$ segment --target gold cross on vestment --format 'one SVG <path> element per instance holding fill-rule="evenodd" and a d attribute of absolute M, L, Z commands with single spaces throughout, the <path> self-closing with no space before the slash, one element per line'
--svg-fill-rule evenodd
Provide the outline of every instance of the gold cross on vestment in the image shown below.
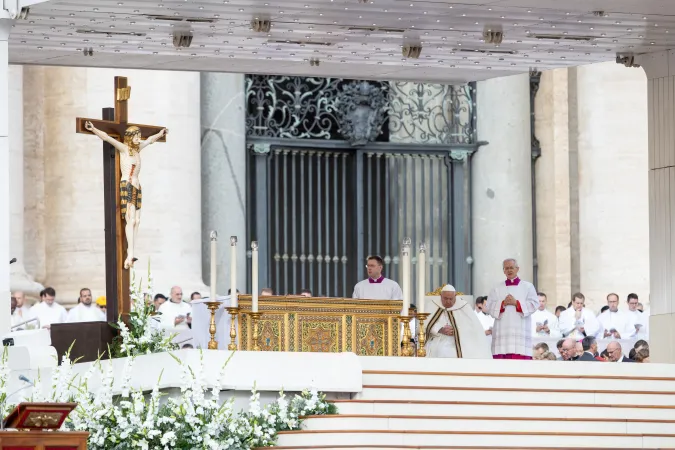
<path fill-rule="evenodd" d="M 124 269 L 125 254 L 127 246 L 127 241 L 125 233 L 125 220 L 121 214 L 120 184 L 121 176 L 119 154 L 112 145 L 104 142 L 103 147 L 105 230 L 106 287 L 107 317 L 109 322 L 114 322 L 118 320 L 119 315 L 127 315 L 130 311 L 130 297 L 129 270 Z M 114 77 L 114 108 L 103 108 L 103 119 L 76 118 L 76 133 L 94 134 L 85 127 L 86 122 L 91 122 L 97 129 L 122 142 L 127 128 L 134 126 L 139 128 L 143 140 L 160 132 L 165 127 L 128 123 L 128 103 L 131 93 L 131 88 L 128 84 L 126 77 Z M 166 143 L 166 134 L 156 141 Z"/>

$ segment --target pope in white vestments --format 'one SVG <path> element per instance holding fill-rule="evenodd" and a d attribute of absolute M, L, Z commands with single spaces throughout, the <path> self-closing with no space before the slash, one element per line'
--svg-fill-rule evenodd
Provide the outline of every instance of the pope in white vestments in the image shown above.
<path fill-rule="evenodd" d="M 594 313 L 588 309 L 584 308 L 585 297 L 579 293 L 574 295 L 571 307 L 560 314 L 560 329 L 564 337 L 568 337 L 576 340 L 580 340 L 587 336 L 596 336 L 600 329 L 600 325 Z"/>
<path fill-rule="evenodd" d="M 435 300 L 434 303 L 438 308 L 431 317 L 426 328 L 426 343 L 427 357 L 481 359 L 488 359 L 492 357 L 488 344 L 485 338 L 485 332 L 482 325 L 475 314 L 470 304 L 463 300 L 456 298 L 455 288 L 447 284 L 442 290 L 440 305 Z"/>
<path fill-rule="evenodd" d="M 368 279 L 361 281 L 354 286 L 353 298 L 358 299 L 385 300 L 403 300 L 402 291 L 398 283 L 390 279 L 383 277 L 382 272 L 384 263 L 381 257 L 377 256 L 369 256 L 367 262 Z"/>
<path fill-rule="evenodd" d="M 536 338 L 559 338 L 561 335 L 558 325 L 558 318 L 546 309 L 547 303 L 547 296 L 543 293 L 538 293 L 539 307 L 532 315 L 532 336 Z"/>
<path fill-rule="evenodd" d="M 532 284 L 521 280 L 517 276 L 519 269 L 516 259 L 508 259 L 503 262 L 503 271 L 508 279 L 497 284 L 491 291 L 488 297 L 487 311 L 495 320 L 492 336 L 492 351 L 494 359 L 532 359 L 532 314 L 538 309 L 540 305 L 536 290 Z"/>
<path fill-rule="evenodd" d="M 93 298 L 90 290 L 85 288 L 80 290 L 80 303 L 71 309 L 68 313 L 67 322 L 73 323 L 76 322 L 87 322 L 106 321 L 106 317 L 100 308 L 93 302 Z"/>

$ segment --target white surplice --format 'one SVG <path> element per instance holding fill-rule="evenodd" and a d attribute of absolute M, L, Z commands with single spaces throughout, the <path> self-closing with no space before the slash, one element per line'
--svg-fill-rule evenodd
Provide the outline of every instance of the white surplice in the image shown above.
<path fill-rule="evenodd" d="M 600 325 L 598 332 L 596 336 L 599 339 L 604 339 L 605 331 L 609 331 L 613 329 L 617 331 L 622 339 L 626 339 L 635 334 L 635 329 L 632 324 L 630 318 L 626 312 L 621 311 L 613 312 L 608 310 L 598 316 L 597 318 Z"/>
<path fill-rule="evenodd" d="M 527 356 L 532 356 L 532 333 L 531 316 L 539 307 L 539 302 L 536 290 L 531 283 L 517 279 L 519 284 L 507 286 L 505 281 L 500 282 L 491 290 L 487 300 L 487 311 L 495 320 L 492 337 L 492 355 L 500 355 L 513 354 Z M 522 313 L 517 311 L 517 306 L 506 305 L 502 312 L 502 303 L 509 293 L 519 302 Z"/>
<path fill-rule="evenodd" d="M 536 338 L 538 337 L 543 338 L 557 338 L 561 337 L 561 333 L 558 327 L 558 318 L 546 309 L 542 310 L 539 309 L 533 313 L 531 317 L 532 325 L 532 336 Z M 543 331 L 537 332 L 537 325 L 544 325 L 548 326 L 550 333 L 547 333 Z"/>
<path fill-rule="evenodd" d="M 175 303 L 170 300 L 162 304 L 159 309 L 161 323 L 163 328 L 168 329 L 179 329 L 177 330 L 189 329 L 189 327 L 186 320 L 176 325 L 175 321 L 178 316 L 188 317 L 186 316 L 191 313 L 192 309 L 190 304 L 182 301 L 179 303 Z"/>
<path fill-rule="evenodd" d="M 381 276 L 380 279 L 376 280 L 367 279 L 360 282 L 355 285 L 353 294 L 353 298 L 358 299 L 383 300 L 402 300 L 403 296 L 402 291 L 398 283 L 390 279 Z"/>
<path fill-rule="evenodd" d="M 50 305 L 43 301 L 44 302 L 38 303 L 31 308 L 31 315 L 38 319 L 40 328 L 43 328 L 55 323 L 65 323 L 67 320 L 67 310 L 55 301 Z"/>
<path fill-rule="evenodd" d="M 27 321 L 33 317 L 31 311 L 31 307 L 24 304 L 21 308 L 17 307 L 11 317 L 11 326 L 13 327 Z M 30 323 L 26 324 L 19 327 L 14 330 L 22 330 L 32 328 L 37 328 L 37 325 L 34 321 Z"/>
<path fill-rule="evenodd" d="M 95 304 L 93 303 L 88 306 L 81 303 L 69 310 L 67 320 L 69 323 L 80 322 L 99 322 L 97 321 L 106 322 L 106 317 L 102 310 Z"/>
<path fill-rule="evenodd" d="M 631 331 L 631 337 L 647 340 L 649 339 L 649 316 L 637 310 L 633 311 L 628 310 L 626 313 L 627 314 Z M 636 325 L 640 325 L 639 329 L 640 330 L 636 331 Z"/>
<path fill-rule="evenodd" d="M 592 311 L 586 308 L 582 308 L 580 317 L 576 318 L 576 312 L 572 306 L 560 314 L 560 329 L 563 336 L 579 340 L 587 336 L 595 336 L 598 332 L 601 325 Z M 580 332 L 578 328 L 584 328 L 584 333 Z"/>
<path fill-rule="evenodd" d="M 492 355 L 488 344 L 486 340 L 483 327 L 473 311 L 472 307 L 464 299 L 456 298 L 455 304 L 450 308 L 444 308 L 441 304 L 434 302 L 437 308 L 428 323 L 426 330 L 426 342 L 427 357 L 454 358 L 479 359 L 491 359 Z M 449 336 L 439 333 L 440 328 L 449 325 L 454 328 L 455 336 Z"/>

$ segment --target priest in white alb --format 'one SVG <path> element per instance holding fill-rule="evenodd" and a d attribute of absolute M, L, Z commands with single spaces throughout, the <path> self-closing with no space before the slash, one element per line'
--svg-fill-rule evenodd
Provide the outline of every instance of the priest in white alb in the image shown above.
<path fill-rule="evenodd" d="M 172 329 L 187 330 L 192 321 L 191 313 L 192 309 L 190 304 L 183 301 L 183 295 L 182 288 L 178 286 L 171 287 L 171 289 L 169 301 L 162 303 L 158 310 L 162 327 L 166 329 Z"/>
<path fill-rule="evenodd" d="M 626 311 L 631 327 L 631 335 L 625 337 L 633 337 L 637 339 L 642 339 L 649 340 L 649 332 L 648 328 L 649 324 L 649 314 L 645 314 L 638 309 L 639 301 L 637 294 L 632 293 L 629 294 L 627 299 L 628 307 L 628 311 Z"/>
<path fill-rule="evenodd" d="M 472 306 L 462 299 L 457 298 L 455 288 L 449 284 L 442 288 L 440 302 L 433 301 L 438 308 L 431 317 L 426 327 L 426 343 L 427 357 L 479 359 L 488 359 L 492 357 L 483 327 L 474 312 Z"/>
<path fill-rule="evenodd" d="M 69 311 L 67 321 L 71 323 L 76 322 L 102 322 L 106 321 L 106 317 L 100 308 L 93 301 L 91 290 L 87 288 L 80 289 L 79 303 Z"/>
<path fill-rule="evenodd" d="M 55 290 L 50 287 L 46 287 L 40 294 L 41 302 L 34 305 L 30 310 L 31 318 L 38 318 L 39 328 L 45 328 L 50 329 L 51 325 L 55 323 L 65 323 L 67 320 L 67 310 L 55 301 Z"/>
<path fill-rule="evenodd" d="M 518 278 L 519 267 L 516 259 L 510 258 L 503 261 L 503 271 L 507 279 L 499 283 L 493 288 L 488 296 L 487 311 L 495 320 L 492 336 L 492 351 L 494 359 L 532 359 L 532 314 L 538 309 L 540 305 L 536 290 L 532 284 Z"/>
<path fill-rule="evenodd" d="M 596 336 L 600 328 L 600 325 L 594 313 L 590 310 L 584 307 L 585 301 L 585 296 L 581 293 L 574 293 L 572 301 L 572 306 L 560 314 L 559 324 L 561 332 L 564 337 L 568 337 L 578 341 L 587 336 Z"/>
<path fill-rule="evenodd" d="M 368 256 L 366 266 L 368 275 L 368 279 L 361 281 L 354 286 L 353 298 L 358 299 L 383 300 L 403 300 L 403 295 L 402 290 L 397 282 L 387 278 L 382 274 L 384 262 L 380 256 Z"/>
<path fill-rule="evenodd" d="M 623 312 L 618 309 L 619 303 L 619 296 L 614 293 L 607 294 L 607 304 L 609 309 L 602 313 L 597 318 L 600 326 L 596 337 L 602 339 L 617 339 L 628 338 L 635 334 L 635 330 L 627 313 Z"/>
<path fill-rule="evenodd" d="M 558 318 L 546 308 L 547 304 L 547 295 L 539 291 L 537 294 L 539 302 L 539 307 L 532 315 L 532 333 L 533 337 L 542 338 L 559 338 L 561 335 L 558 325 Z"/>

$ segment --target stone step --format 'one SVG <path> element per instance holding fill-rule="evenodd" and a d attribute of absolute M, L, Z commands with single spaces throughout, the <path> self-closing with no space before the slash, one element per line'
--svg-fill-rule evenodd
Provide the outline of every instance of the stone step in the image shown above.
<path fill-rule="evenodd" d="M 578 419 L 589 418 L 648 420 L 670 420 L 675 421 L 675 408 L 643 407 L 630 407 L 630 405 L 620 405 L 566 404 L 554 404 L 544 401 L 529 404 L 513 403 L 479 402 L 436 402 L 381 400 L 334 400 L 340 414 L 411 415 L 427 415 L 431 416 L 446 415 L 491 416 L 496 410 L 501 417 L 528 417 L 533 416 L 543 418 Z"/>

